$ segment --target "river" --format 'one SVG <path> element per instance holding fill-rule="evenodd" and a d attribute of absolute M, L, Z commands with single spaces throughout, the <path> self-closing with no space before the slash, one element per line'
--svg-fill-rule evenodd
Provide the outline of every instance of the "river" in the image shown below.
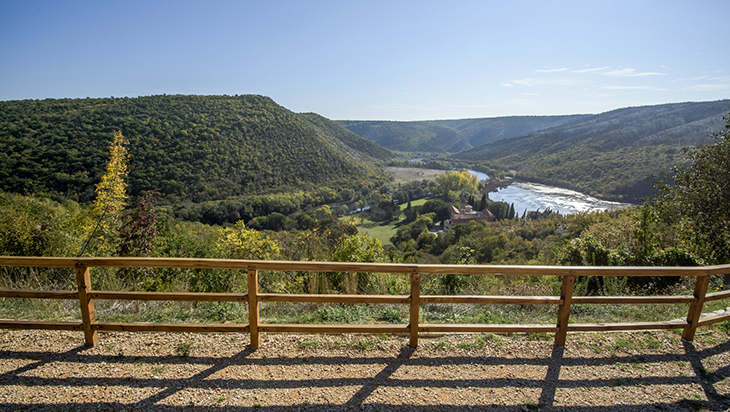
<path fill-rule="evenodd" d="M 618 209 L 630 206 L 630 204 L 606 201 L 598 199 L 576 191 L 534 183 L 519 182 L 500 189 L 495 192 L 490 192 L 488 196 L 493 201 L 502 201 L 515 205 L 515 212 L 521 216 L 525 210 L 532 211 L 538 210 L 544 211 L 548 208 L 563 215 L 587 211 L 608 210 Z M 468 169 L 480 181 L 488 178 L 487 174 Z"/>
<path fill-rule="evenodd" d="M 533 183 L 518 182 L 488 194 L 490 200 L 507 202 L 515 205 L 515 212 L 521 216 L 525 210 L 532 211 L 537 210 L 544 211 L 548 208 L 563 215 L 587 211 L 610 210 L 628 207 L 630 204 L 601 200 L 576 191 Z"/>

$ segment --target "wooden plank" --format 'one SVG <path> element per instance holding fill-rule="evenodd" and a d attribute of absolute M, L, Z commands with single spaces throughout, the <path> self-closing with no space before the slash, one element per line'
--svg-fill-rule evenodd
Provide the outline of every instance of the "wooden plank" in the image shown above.
<path fill-rule="evenodd" d="M 439 295 L 426 295 L 420 297 L 421 303 L 458 303 L 481 304 L 559 304 L 563 303 L 560 297 L 554 296 L 461 296 Z"/>
<path fill-rule="evenodd" d="M 704 318 L 701 318 L 698 322 L 698 326 L 705 326 L 725 321 L 730 321 L 730 314 L 726 314 L 724 315 L 716 315 L 708 316 Z"/>
<path fill-rule="evenodd" d="M 705 302 L 719 300 L 730 298 L 730 290 L 725 291 L 717 292 L 706 294 L 705 298 Z"/>
<path fill-rule="evenodd" d="M 36 290 L 3 289 L 0 289 L 0 297 L 21 298 L 30 298 L 53 299 L 78 299 L 78 291 L 58 291 Z"/>
<path fill-rule="evenodd" d="M 247 294 L 233 293 L 201 293 L 179 292 L 142 292 L 120 291 L 94 291 L 86 294 L 91 299 L 104 299 L 127 300 L 154 300 L 177 301 L 219 301 L 217 302 L 232 301 L 245 302 L 249 299 Z"/>
<path fill-rule="evenodd" d="M 98 322 L 94 324 L 94 330 L 111 331 L 116 331 L 137 332 L 146 331 L 169 332 L 188 332 L 192 333 L 209 332 L 230 332 L 245 333 L 249 332 L 249 326 L 244 324 L 180 324 L 158 323 L 106 323 Z"/>
<path fill-rule="evenodd" d="M 704 269 L 706 274 L 711 276 L 724 275 L 730 273 L 730 264 L 723 264 L 725 265 L 720 265 L 706 266 L 702 269 Z"/>
<path fill-rule="evenodd" d="M 364 333 L 368 334 L 389 333 L 409 333 L 409 327 L 405 325 L 392 325 L 388 324 L 366 325 L 315 325 L 309 324 L 305 325 L 299 324 L 259 324 L 259 332 L 314 333 L 330 334 L 349 333 Z"/>
<path fill-rule="evenodd" d="M 621 331 L 644 330 L 673 329 L 679 329 L 683 328 L 687 325 L 686 322 L 680 321 L 676 321 L 672 322 L 648 322 L 626 323 L 608 323 L 586 324 L 571 324 L 567 327 L 568 331 L 575 332 L 610 331 Z"/>
<path fill-rule="evenodd" d="M 372 263 L 275 261 L 238 260 L 228 259 L 162 258 L 149 258 L 92 257 L 74 258 L 44 257 L 17 257 L 1 256 L 0 266 L 49 267 L 74 267 L 78 266 L 97 267 L 146 267 L 220 269 L 298 271 L 351 272 L 390 273 L 464 274 L 485 275 L 520 275 L 561 276 L 566 270 L 572 272 L 574 276 L 703 276 L 730 272 L 730 265 L 713 266 L 705 268 L 701 267 L 582 267 L 477 265 L 427 265 Z"/>
<path fill-rule="evenodd" d="M 467 266 L 455 265 L 418 265 L 418 270 L 423 274 L 465 274 L 494 275 L 526 275 L 549 276 L 562 276 L 567 270 L 575 276 L 703 276 L 706 272 L 700 267 L 586 267 L 582 266 L 574 267 L 546 266 L 527 266 L 471 265 Z"/>
<path fill-rule="evenodd" d="M 285 261 L 268 261 L 225 259 L 170 258 L 138 257 L 83 257 L 79 258 L 39 257 L 18 257 L 0 256 L 0 266 L 45 267 L 74 267 L 78 266 L 99 267 L 139 267 L 172 268 L 223 269 L 254 270 L 296 271 L 339 272 L 403 273 L 411 273 L 417 270 L 417 265 L 401 264 L 333 262 Z"/>
<path fill-rule="evenodd" d="M 557 327 L 553 325 L 517 324 L 424 324 L 418 327 L 419 332 L 431 333 L 468 332 L 472 333 L 483 332 L 506 333 L 553 333 L 557 331 Z"/>
<path fill-rule="evenodd" d="M 268 302 L 315 302 L 338 303 L 375 303 L 398 304 L 406 304 L 410 303 L 410 297 L 400 295 L 396 296 L 378 295 L 348 295 L 326 294 L 259 294 L 258 297 L 259 302 L 267 301 Z"/>
<path fill-rule="evenodd" d="M 248 278 L 248 282 L 247 286 L 248 290 L 249 322 L 250 346 L 252 348 L 258 348 L 260 344 L 259 325 L 259 314 L 258 291 L 258 277 L 257 270 L 247 270 Z"/>
<path fill-rule="evenodd" d="M 557 331 L 555 337 L 555 344 L 558 346 L 564 346 L 566 340 L 570 313 L 575 280 L 572 270 L 569 274 L 564 276 L 561 285 L 561 299 L 563 303 L 559 307 L 557 325 Z"/>
<path fill-rule="evenodd" d="M 418 344 L 418 340 L 420 308 L 421 301 L 420 296 L 421 277 L 419 273 L 412 273 L 411 276 L 411 289 L 410 287 L 411 295 L 409 313 L 409 346 L 412 348 L 416 348 Z"/>
<path fill-rule="evenodd" d="M 680 296 L 588 296 L 572 297 L 572 304 L 665 304 L 688 303 L 693 302 L 695 298 L 691 296 L 682 295 Z"/>
<path fill-rule="evenodd" d="M 87 293 L 91 292 L 90 271 L 89 267 L 82 267 L 75 267 L 77 285 L 78 287 L 78 296 L 80 304 L 85 341 L 86 346 L 94 346 L 98 341 L 98 332 L 91 327 L 95 323 L 96 319 L 93 299 L 88 298 Z"/>
<path fill-rule="evenodd" d="M 687 318 L 687 325 L 684 330 L 682 337 L 684 339 L 691 342 L 694 338 L 696 330 L 701 314 L 706 294 L 709 284 L 710 276 L 708 275 L 697 278 L 693 295 L 694 295 L 695 299 L 690 305 Z"/>
<path fill-rule="evenodd" d="M 84 330 L 82 322 L 70 322 L 48 321 L 34 321 L 8 320 L 2 319 L 0 322 L 0 329 L 29 330 L 61 330 L 80 331 Z"/>

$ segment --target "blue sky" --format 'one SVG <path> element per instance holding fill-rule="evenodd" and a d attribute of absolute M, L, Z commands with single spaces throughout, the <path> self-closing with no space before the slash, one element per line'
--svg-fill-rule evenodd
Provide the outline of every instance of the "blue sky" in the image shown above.
<path fill-rule="evenodd" d="M 420 120 L 529 115 L 597 113 L 629 106 L 730 98 L 730 56 L 728 52 L 730 1 L 636 1 L 345 1 L 66 1 L 0 0 L 0 100 L 187 94 L 210 95 L 265 94 L 294 112 L 315 112 L 332 119 Z"/>

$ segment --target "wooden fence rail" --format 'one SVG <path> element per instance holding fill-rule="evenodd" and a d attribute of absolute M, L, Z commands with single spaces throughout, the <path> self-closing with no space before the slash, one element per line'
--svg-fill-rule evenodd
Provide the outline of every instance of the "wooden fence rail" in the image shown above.
<path fill-rule="evenodd" d="M 730 265 L 702 267 L 583 267 L 438 265 L 270 261 L 171 258 L 63 258 L 41 257 L 0 257 L 0 266 L 29 267 L 66 267 L 75 268 L 77 291 L 44 291 L 0 289 L 0 298 L 74 299 L 80 302 L 82 322 L 67 322 L 0 320 L 0 328 L 13 329 L 83 330 L 86 345 L 98 343 L 98 331 L 237 332 L 250 334 L 250 346 L 255 349 L 260 343 L 260 333 L 401 333 L 409 335 L 409 346 L 417 347 L 419 333 L 440 332 L 497 332 L 554 333 L 556 345 L 565 346 L 567 332 L 669 329 L 683 329 L 683 339 L 693 340 L 697 327 L 730 320 L 729 314 L 700 318 L 704 302 L 730 298 L 730 291 L 707 293 L 711 276 L 730 274 Z M 90 270 L 94 267 L 130 267 L 246 270 L 248 293 L 200 293 L 99 291 L 91 289 Z M 248 304 L 250 324 L 186 324 L 97 322 L 93 302 L 98 299 L 239 302 Z M 271 294 L 258 292 L 258 274 L 260 270 L 311 272 L 401 273 L 410 275 L 410 295 Z M 409 325 L 343 325 L 261 324 L 259 318 L 259 302 L 377 303 L 409 305 Z M 519 275 L 560 276 L 562 280 L 560 296 L 461 296 L 421 295 L 421 278 L 423 274 L 502 275 Z M 508 324 L 423 324 L 419 322 L 420 305 L 428 303 L 514 304 L 521 305 L 558 305 L 557 323 L 548 325 Z M 696 278 L 694 294 L 684 296 L 572 296 L 577 276 L 679 276 Z M 571 304 L 657 304 L 684 303 L 689 305 L 686 321 L 584 324 L 569 324 Z"/>

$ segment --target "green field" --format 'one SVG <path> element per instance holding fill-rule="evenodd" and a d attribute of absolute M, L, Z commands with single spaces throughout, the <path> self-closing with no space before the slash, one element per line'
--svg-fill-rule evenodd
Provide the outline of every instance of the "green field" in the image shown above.
<path fill-rule="evenodd" d="M 390 244 L 390 237 L 392 237 L 402 222 L 402 218 L 401 220 L 384 223 L 373 222 L 367 218 L 367 214 L 358 214 L 351 215 L 355 217 L 355 219 L 357 228 L 359 233 L 360 233 L 382 241 L 383 245 Z M 419 199 L 411 202 L 411 207 L 423 205 L 428 199 Z M 400 209 L 404 211 L 407 206 L 407 203 L 400 205 Z"/>
<path fill-rule="evenodd" d="M 424 198 L 423 199 L 419 199 L 411 202 L 412 207 L 422 205 L 427 201 L 431 199 Z M 407 208 L 407 203 L 400 205 L 400 210 L 405 210 L 406 206 Z"/>
<path fill-rule="evenodd" d="M 397 227 L 400 222 L 390 222 L 383 224 L 374 222 L 366 218 L 362 219 L 359 217 L 356 218 L 356 225 L 359 233 L 372 237 L 381 241 L 383 245 L 390 244 L 390 237 L 395 234 Z"/>

